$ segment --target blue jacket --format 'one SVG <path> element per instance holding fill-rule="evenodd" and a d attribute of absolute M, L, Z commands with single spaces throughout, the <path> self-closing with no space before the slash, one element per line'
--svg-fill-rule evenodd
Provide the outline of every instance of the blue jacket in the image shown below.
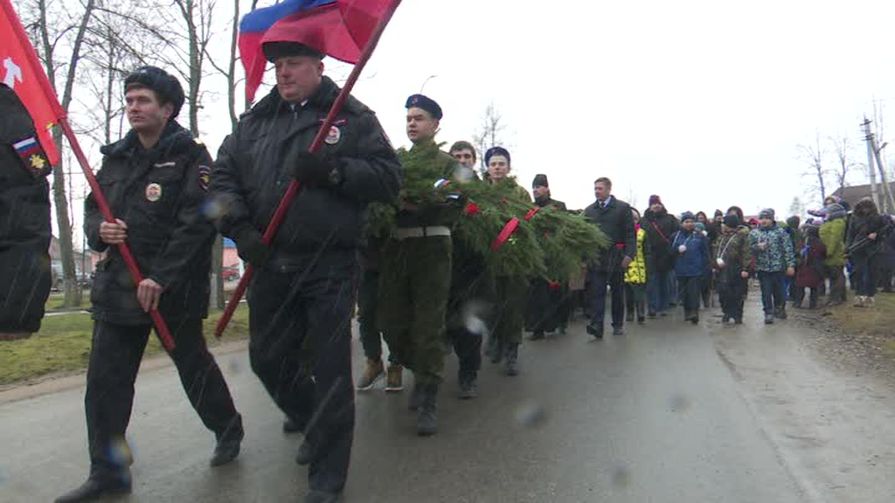
<path fill-rule="evenodd" d="M 704 275 L 710 259 L 708 240 L 703 233 L 695 230 L 691 232 L 680 230 L 673 236 L 671 247 L 671 251 L 676 258 L 675 263 L 675 272 L 678 277 L 696 277 Z M 686 251 L 681 254 L 679 248 L 682 245 L 686 246 Z"/>

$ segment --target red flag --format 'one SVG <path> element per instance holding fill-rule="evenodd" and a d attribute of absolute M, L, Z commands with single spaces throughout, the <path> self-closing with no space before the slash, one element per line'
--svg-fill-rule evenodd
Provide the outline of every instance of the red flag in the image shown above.
<path fill-rule="evenodd" d="M 0 80 L 15 91 L 29 112 L 35 124 L 40 142 L 51 164 L 57 165 L 60 159 L 60 155 L 52 138 L 51 129 L 65 114 L 48 80 L 35 51 L 28 38 L 9 0 L 0 0 L 0 75 Z"/>

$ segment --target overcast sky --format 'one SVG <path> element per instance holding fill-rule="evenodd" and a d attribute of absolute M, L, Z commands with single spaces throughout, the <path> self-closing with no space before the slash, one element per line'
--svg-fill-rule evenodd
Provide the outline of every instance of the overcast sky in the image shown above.
<path fill-rule="evenodd" d="M 895 3 L 887 1 L 824 2 L 795 0 L 710 1 L 554 2 L 550 3 L 501 0 L 403 0 L 354 94 L 375 110 L 396 147 L 407 144 L 404 128 L 404 99 L 425 84 L 424 93 L 438 101 L 445 112 L 439 140 L 447 142 L 473 138 L 488 104 L 493 102 L 505 121 L 504 141 L 513 155 L 513 171 L 526 189 L 536 173 L 547 173 L 554 197 L 580 209 L 593 201 L 592 180 L 607 175 L 614 181 L 614 194 L 643 208 L 650 194 L 659 194 L 672 212 L 722 209 L 738 203 L 749 213 L 770 205 L 785 214 L 794 196 L 807 200 L 806 160 L 800 159 L 797 145 L 813 143 L 815 136 L 850 136 L 855 160 L 867 162 L 859 124 L 864 113 L 872 114 L 874 99 L 887 111 L 891 110 L 895 80 L 891 26 L 895 18 Z M 213 155 L 229 128 L 224 102 L 206 101 L 201 132 Z M 347 76 L 344 65 L 327 58 L 328 73 Z M 865 173 L 854 173 L 851 184 L 865 183 Z M 210 86 L 222 86 L 222 79 L 208 79 Z M 228 44 L 217 44 L 224 56 Z M 226 13 L 217 16 L 225 24 Z"/>

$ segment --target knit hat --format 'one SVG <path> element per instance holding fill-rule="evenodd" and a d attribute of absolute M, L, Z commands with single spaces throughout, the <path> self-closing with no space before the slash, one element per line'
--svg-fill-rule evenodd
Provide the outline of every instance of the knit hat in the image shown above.
<path fill-rule="evenodd" d="M 716 209 L 714 213 L 714 217 L 716 217 L 723 216 L 724 214 L 720 209 Z"/>
<path fill-rule="evenodd" d="M 847 217 L 847 211 L 841 204 L 835 203 L 826 207 L 824 210 L 825 215 L 828 220 L 832 220 Z"/>
<path fill-rule="evenodd" d="M 773 209 L 769 208 L 765 208 L 759 212 L 759 219 L 767 219 L 774 220 L 775 218 L 775 212 Z"/>
<path fill-rule="evenodd" d="M 695 225 L 695 229 L 699 231 L 705 231 L 705 225 L 701 222 L 697 222 Z"/>
<path fill-rule="evenodd" d="M 651 195 L 649 198 L 649 206 L 653 206 L 655 204 L 663 204 L 659 196 L 657 195 Z"/>
<path fill-rule="evenodd" d="M 687 220 L 694 220 L 695 222 L 696 218 L 695 215 L 691 212 L 690 211 L 686 211 L 681 214 L 681 215 L 680 219 L 682 223 Z"/>
<path fill-rule="evenodd" d="M 738 215 L 732 214 L 724 217 L 723 221 L 723 225 L 731 228 L 735 228 L 740 225 L 740 221 Z"/>
<path fill-rule="evenodd" d="M 549 187 L 548 182 L 547 176 L 544 174 L 537 174 L 534 178 L 532 185 L 533 188 L 538 186 Z"/>

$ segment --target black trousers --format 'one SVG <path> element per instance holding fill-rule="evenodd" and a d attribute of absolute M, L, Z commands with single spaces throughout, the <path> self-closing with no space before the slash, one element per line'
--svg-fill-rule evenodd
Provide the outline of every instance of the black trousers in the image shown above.
<path fill-rule="evenodd" d="M 381 361 L 383 336 L 378 327 L 376 315 L 378 308 L 380 274 L 378 270 L 364 270 L 362 274 L 358 292 L 357 304 L 358 308 L 358 327 L 359 335 L 366 359 Z M 390 352 L 389 357 L 389 363 L 397 363 L 395 355 Z"/>
<path fill-rule="evenodd" d="M 762 298 L 763 310 L 765 314 L 773 314 L 777 311 L 785 309 L 786 301 L 784 282 L 785 273 L 782 271 L 776 271 L 772 272 L 766 271 L 759 271 L 758 275 L 760 283 Z"/>
<path fill-rule="evenodd" d="M 311 489 L 332 492 L 341 492 L 346 480 L 353 438 L 354 416 L 354 392 L 351 373 L 351 323 L 357 268 L 353 254 L 346 254 L 343 258 L 330 256 L 322 260 L 330 265 L 317 263 L 297 272 L 279 272 L 259 269 L 249 290 L 250 321 L 250 360 L 253 369 L 275 402 L 286 415 L 305 427 L 305 440 L 315 445 L 321 454 L 309 466 L 309 485 Z"/>
<path fill-rule="evenodd" d="M 624 320 L 624 291 L 623 272 L 619 269 L 609 272 L 603 270 L 589 269 L 588 274 L 588 307 L 591 325 L 602 329 L 604 323 L 607 286 L 611 289 L 611 323 L 613 327 L 622 327 Z"/>
<path fill-rule="evenodd" d="M 126 460 L 122 459 L 120 446 L 128 426 L 134 397 L 134 384 L 151 328 L 149 325 L 121 325 L 100 321 L 95 321 L 87 377 L 85 405 L 91 466 L 91 478 L 99 479 L 119 477 L 126 468 Z M 234 406 L 229 390 L 220 370 L 207 348 L 202 332 L 202 319 L 166 319 L 176 345 L 170 356 L 174 362 L 189 400 L 205 426 L 214 433 L 218 439 L 241 435 L 242 431 L 241 419 Z"/>
<path fill-rule="evenodd" d="M 696 276 L 692 277 L 678 276 L 677 279 L 680 298 L 683 305 L 685 316 L 698 316 L 703 285 L 704 280 L 704 276 Z"/>
<path fill-rule="evenodd" d="M 724 316 L 741 320 L 743 315 L 745 292 L 747 284 L 741 279 L 740 269 L 729 267 L 718 271 L 716 287 L 718 292 L 720 305 Z"/>

